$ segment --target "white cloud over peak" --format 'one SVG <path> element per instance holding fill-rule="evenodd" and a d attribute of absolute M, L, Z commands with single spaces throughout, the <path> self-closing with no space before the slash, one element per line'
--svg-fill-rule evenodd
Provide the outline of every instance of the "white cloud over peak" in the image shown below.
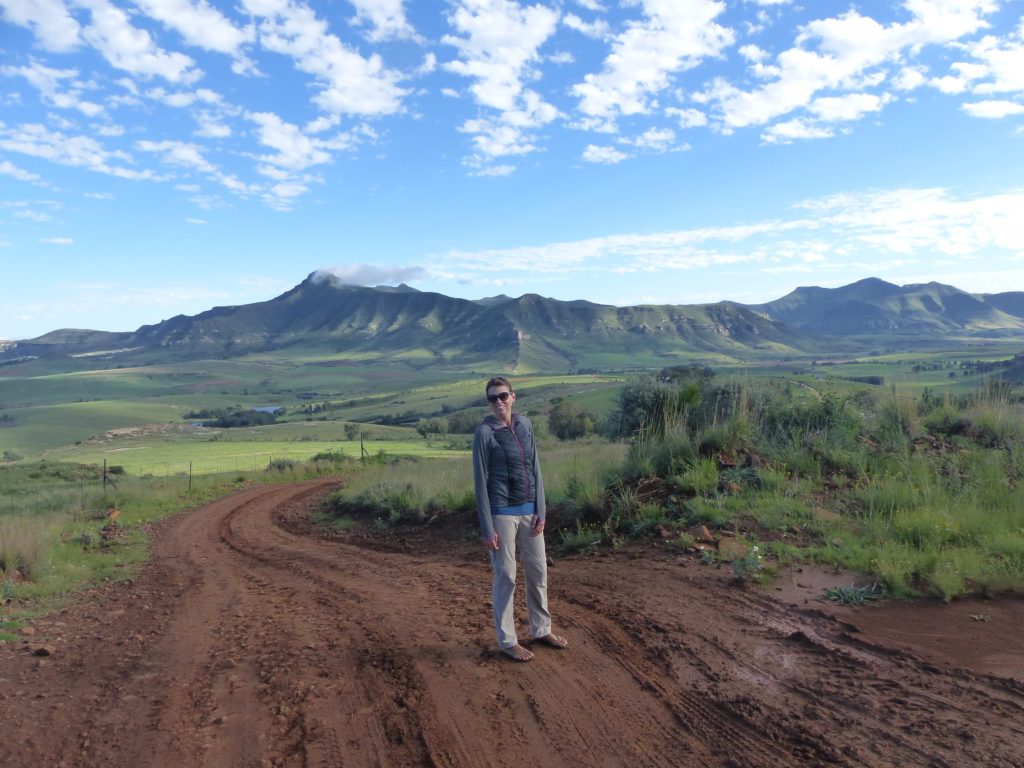
<path fill-rule="evenodd" d="M 322 268 L 315 271 L 312 276 L 314 281 L 322 281 L 332 277 L 336 278 L 345 284 L 364 286 L 372 286 L 384 284 L 396 284 L 420 279 L 426 274 L 421 267 L 397 266 L 374 264 L 351 264 L 349 265 Z"/>

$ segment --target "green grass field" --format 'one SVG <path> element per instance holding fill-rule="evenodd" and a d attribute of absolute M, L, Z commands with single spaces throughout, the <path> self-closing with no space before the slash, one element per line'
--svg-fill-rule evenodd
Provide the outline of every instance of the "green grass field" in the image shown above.
<path fill-rule="evenodd" d="M 264 440 L 244 441 L 240 440 L 222 441 L 171 440 L 163 442 L 141 441 L 136 444 L 119 444 L 111 448 L 75 447 L 51 452 L 48 457 L 52 460 L 98 465 L 121 466 L 127 474 L 139 476 L 168 476 L 178 474 L 212 474 L 237 471 L 259 471 L 277 460 L 306 461 L 318 454 L 333 453 L 358 458 L 362 455 L 360 441 L 299 442 Z M 395 456 L 431 457 L 453 455 L 468 455 L 468 451 L 451 448 L 439 441 L 429 441 L 418 438 L 402 440 L 367 440 L 363 444 L 366 454 L 372 456 L 382 453 Z"/>

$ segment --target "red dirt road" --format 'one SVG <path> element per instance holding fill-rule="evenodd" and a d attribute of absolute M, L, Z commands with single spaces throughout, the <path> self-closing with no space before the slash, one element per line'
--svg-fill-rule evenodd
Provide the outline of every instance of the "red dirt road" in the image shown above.
<path fill-rule="evenodd" d="M 537 647 L 534 661 L 517 665 L 494 652 L 489 617 L 489 572 L 481 547 L 454 525 L 439 524 L 390 542 L 353 533 L 318 539 L 303 522 L 306 512 L 333 484 L 317 482 L 249 489 L 158 526 L 151 561 L 135 581 L 97 589 L 81 604 L 37 621 L 31 642 L 54 645 L 55 654 L 40 659 L 16 644 L 0 648 L 0 767 L 78 766 L 179 768 L 251 766 L 729 766 L 733 768 L 789 768 L 793 766 L 1024 766 L 1024 601 L 1009 596 L 988 602 L 840 609 L 818 600 L 798 574 L 770 592 L 731 585 L 726 574 L 664 547 L 557 561 L 550 572 L 552 606 L 557 628 L 572 640 L 568 651 Z"/>

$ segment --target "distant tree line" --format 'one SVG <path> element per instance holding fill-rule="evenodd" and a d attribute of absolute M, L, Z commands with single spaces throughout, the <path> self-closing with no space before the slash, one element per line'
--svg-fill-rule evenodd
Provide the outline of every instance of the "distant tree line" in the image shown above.
<path fill-rule="evenodd" d="M 185 415 L 185 419 L 196 420 L 202 420 L 202 426 L 216 428 L 240 428 L 270 425 L 277 423 L 277 414 L 273 412 L 231 408 L 233 409 L 203 409 L 190 412 Z"/>

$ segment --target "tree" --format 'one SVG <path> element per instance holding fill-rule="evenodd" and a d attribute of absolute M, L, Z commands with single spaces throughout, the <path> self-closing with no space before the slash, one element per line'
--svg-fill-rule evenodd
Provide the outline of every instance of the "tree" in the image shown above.
<path fill-rule="evenodd" d="M 346 423 L 343 428 L 347 440 L 352 441 L 356 439 L 359 435 L 359 429 L 358 425 L 351 423 Z"/>
<path fill-rule="evenodd" d="M 563 400 L 555 405 L 551 410 L 548 417 L 548 425 L 552 434 L 563 440 L 576 439 L 593 433 L 595 419 L 593 415 L 584 411 L 577 404 L 570 401 Z"/>
<path fill-rule="evenodd" d="M 445 419 L 437 418 L 420 418 L 416 425 L 416 431 L 427 440 L 431 435 L 442 436 L 448 433 L 448 424 Z"/>
<path fill-rule="evenodd" d="M 456 434 L 472 434 L 480 424 L 483 418 L 484 414 L 480 409 L 466 409 L 452 414 L 447 417 L 448 432 Z"/>

